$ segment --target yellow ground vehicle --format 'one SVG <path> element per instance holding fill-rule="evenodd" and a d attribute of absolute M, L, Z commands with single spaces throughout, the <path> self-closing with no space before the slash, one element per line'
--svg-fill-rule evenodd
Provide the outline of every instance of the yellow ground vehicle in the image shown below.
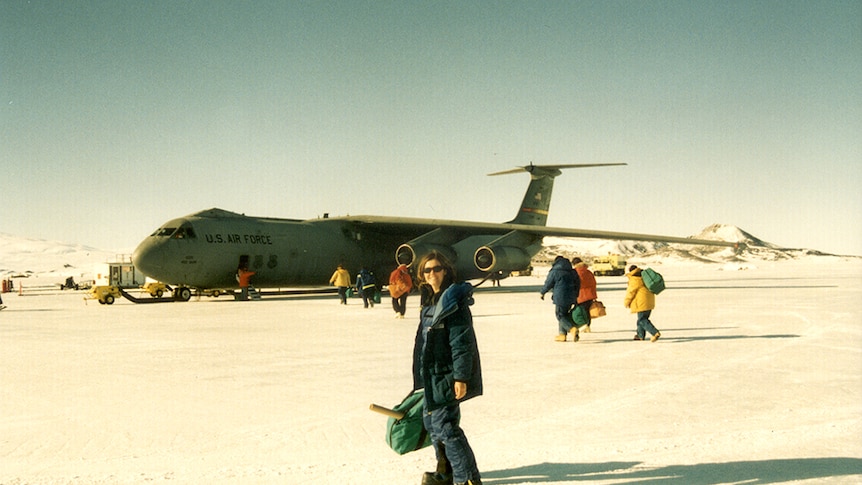
<path fill-rule="evenodd" d="M 120 295 L 121 297 L 119 286 L 114 286 L 102 285 L 100 286 L 94 286 L 89 290 L 85 299 L 94 299 L 98 300 L 100 304 L 106 304 L 111 305 Z"/>
<path fill-rule="evenodd" d="M 597 276 L 616 276 L 625 274 L 626 260 L 624 256 L 616 254 L 609 254 L 606 256 L 599 256 L 594 258 L 590 266 L 590 270 Z"/>
<path fill-rule="evenodd" d="M 144 292 L 150 294 L 150 296 L 157 298 L 161 298 L 166 292 L 171 291 L 170 287 L 163 283 L 155 281 L 147 281 L 141 288 Z"/>

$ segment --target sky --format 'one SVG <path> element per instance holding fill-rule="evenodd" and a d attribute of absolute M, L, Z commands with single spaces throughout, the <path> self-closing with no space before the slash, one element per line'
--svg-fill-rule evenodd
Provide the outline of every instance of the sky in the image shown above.
<path fill-rule="evenodd" d="M 0 1 L 0 170 L 0 233 L 89 245 L 104 250 L 129 250 L 167 220 L 213 207 L 259 216 L 294 218 L 367 214 L 503 222 L 514 217 L 529 179 L 526 174 L 486 177 L 490 173 L 528 164 L 623 163 L 627 166 L 571 170 L 556 179 L 548 225 L 688 237 L 714 223 L 733 224 L 773 244 L 862 256 L 862 3 L 857 1 L 597 2 L 418 2 L 30 1 Z"/>

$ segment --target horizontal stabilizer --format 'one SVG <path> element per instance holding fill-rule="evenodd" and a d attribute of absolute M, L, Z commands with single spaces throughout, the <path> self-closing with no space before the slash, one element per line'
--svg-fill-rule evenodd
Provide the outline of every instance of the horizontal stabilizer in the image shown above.
<path fill-rule="evenodd" d="M 510 174 L 524 172 L 528 172 L 537 175 L 546 175 L 557 176 L 561 174 L 560 170 L 570 168 L 585 168 L 596 167 L 613 166 L 628 165 L 625 163 L 610 163 L 588 164 L 571 164 L 549 165 L 535 165 L 530 162 L 530 165 L 504 171 L 487 174 L 491 176 Z"/>

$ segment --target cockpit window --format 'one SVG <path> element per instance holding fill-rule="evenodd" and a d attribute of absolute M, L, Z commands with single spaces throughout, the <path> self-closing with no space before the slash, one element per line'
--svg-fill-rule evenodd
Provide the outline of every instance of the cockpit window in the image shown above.
<path fill-rule="evenodd" d="M 165 237 L 170 236 L 176 231 L 176 228 L 172 227 L 164 227 L 166 228 L 161 228 L 157 230 L 157 231 L 153 233 L 153 236 Z"/>
<path fill-rule="evenodd" d="M 195 238 L 195 233 L 191 226 L 187 224 L 184 224 L 177 229 L 171 237 L 173 239 L 191 239 Z"/>

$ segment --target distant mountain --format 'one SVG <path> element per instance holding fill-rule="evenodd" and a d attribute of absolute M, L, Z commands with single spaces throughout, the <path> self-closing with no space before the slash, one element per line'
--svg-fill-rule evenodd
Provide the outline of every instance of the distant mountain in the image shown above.
<path fill-rule="evenodd" d="M 72 276 L 78 279 L 84 275 L 92 272 L 95 265 L 118 257 L 114 252 L 102 250 L 83 245 L 15 236 L 0 232 L 0 277 L 59 276 Z"/>
<path fill-rule="evenodd" d="M 809 256 L 837 256 L 809 249 L 784 248 L 765 241 L 733 225 L 713 224 L 691 238 L 735 242 L 745 245 L 738 251 L 732 248 L 633 241 L 612 241 L 549 237 L 545 239 L 545 248 L 533 259 L 538 265 L 552 260 L 555 256 L 560 255 L 568 258 L 579 256 L 586 260 L 599 256 L 610 254 L 619 254 L 628 258 L 713 263 L 768 261 L 793 260 Z"/>

